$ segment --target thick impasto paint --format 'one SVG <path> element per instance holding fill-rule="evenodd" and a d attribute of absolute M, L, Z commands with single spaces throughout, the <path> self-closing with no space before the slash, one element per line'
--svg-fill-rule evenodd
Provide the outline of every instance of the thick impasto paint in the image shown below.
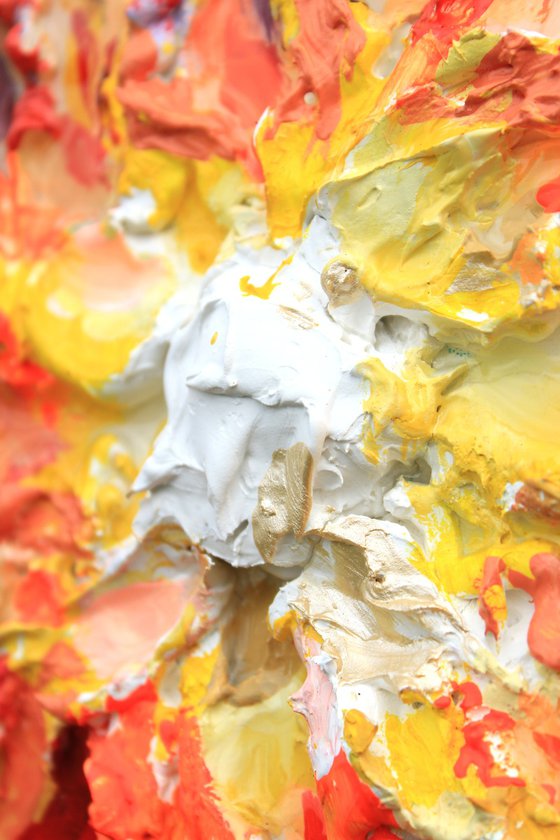
<path fill-rule="evenodd" d="M 0 840 L 557 840 L 560 835 L 560 0 L 0 0 Z"/>

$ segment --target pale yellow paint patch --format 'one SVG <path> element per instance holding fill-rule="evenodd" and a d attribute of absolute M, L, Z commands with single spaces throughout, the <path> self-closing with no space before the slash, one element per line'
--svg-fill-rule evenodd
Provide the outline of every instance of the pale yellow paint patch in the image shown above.
<path fill-rule="evenodd" d="M 110 376 L 123 371 L 133 350 L 149 333 L 159 308 L 175 289 L 175 278 L 167 265 L 156 259 L 135 262 L 123 245 L 113 247 L 110 237 L 99 234 L 100 249 L 90 244 L 83 248 L 76 243 L 69 243 L 49 259 L 31 266 L 24 263 L 6 266 L 8 282 L 0 287 L 0 307 L 9 317 L 20 340 L 25 341 L 35 358 L 59 377 L 90 391 L 98 390 Z M 113 293 L 111 307 L 106 304 L 108 264 L 113 278 L 113 289 L 119 289 L 118 297 Z"/>
<path fill-rule="evenodd" d="M 213 778 L 215 787 L 226 807 L 247 820 L 251 825 L 278 834 L 288 824 L 287 817 L 301 819 L 301 792 L 314 786 L 314 779 L 306 747 L 307 729 L 301 717 L 293 714 L 287 699 L 300 687 L 303 677 L 299 672 L 290 682 L 276 693 L 259 703 L 241 708 L 223 702 L 208 708 L 200 718 L 205 760 Z"/>

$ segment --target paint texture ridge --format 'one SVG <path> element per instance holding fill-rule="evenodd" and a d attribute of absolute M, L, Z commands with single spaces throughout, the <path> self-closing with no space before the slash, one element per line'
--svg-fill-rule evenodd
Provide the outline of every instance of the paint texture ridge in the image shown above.
<path fill-rule="evenodd" d="M 558 840 L 560 829 L 560 2 L 554 0 L 38 0 L 0 1 L 0 840 Z"/>

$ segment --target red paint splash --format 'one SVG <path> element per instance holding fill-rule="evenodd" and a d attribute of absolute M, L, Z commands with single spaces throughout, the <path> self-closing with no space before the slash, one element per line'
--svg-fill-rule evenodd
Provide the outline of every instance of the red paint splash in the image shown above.
<path fill-rule="evenodd" d="M 97 97 L 98 93 L 95 87 L 96 77 L 96 68 L 99 62 L 99 49 L 97 39 L 90 29 L 87 15 L 84 10 L 76 9 L 71 16 L 72 31 L 76 42 L 77 52 L 76 56 L 78 79 L 82 100 L 91 118 L 95 119 L 97 108 Z"/>
<path fill-rule="evenodd" d="M 526 782 L 518 777 L 492 774 L 495 764 L 488 739 L 493 733 L 509 732 L 515 728 L 516 722 L 511 716 L 503 712 L 484 707 L 482 695 L 479 687 L 471 681 L 452 684 L 454 691 L 459 697 L 459 705 L 465 714 L 467 721 L 462 730 L 465 740 L 454 768 L 456 775 L 460 778 L 464 778 L 471 763 L 477 768 L 477 775 L 486 787 L 505 786 L 524 786 Z M 476 720 L 468 720 L 472 711 L 476 711 Z"/>
<path fill-rule="evenodd" d="M 17 586 L 14 597 L 14 605 L 21 619 L 26 622 L 50 626 L 60 626 L 64 618 L 63 593 L 58 578 L 41 569 L 29 571 L 24 579 Z"/>
<path fill-rule="evenodd" d="M 356 57 L 364 47 L 366 40 L 365 34 L 354 18 L 349 4 L 344 0 L 331 0 L 327 3 L 314 0 L 296 0 L 300 24 L 300 30 L 288 47 L 288 56 L 294 67 L 295 74 L 288 72 L 281 99 L 275 106 L 275 120 L 274 131 L 282 122 L 297 121 L 310 122 L 310 109 L 303 98 L 309 91 L 317 96 L 315 129 L 318 139 L 327 140 L 339 122 L 341 110 L 340 73 L 350 79 Z"/>
<path fill-rule="evenodd" d="M 178 763 L 180 783 L 175 796 L 175 803 L 182 815 L 185 826 L 188 830 L 190 840 L 206 840 L 210 837 L 218 837 L 222 840 L 234 840 L 234 836 L 222 816 L 215 796 L 212 789 L 212 779 L 202 756 L 199 731 L 196 719 L 183 711 L 179 718 L 177 743 L 178 749 Z"/>
<path fill-rule="evenodd" d="M 142 148 L 158 148 L 179 155 L 203 160 L 215 155 L 244 163 L 254 178 L 262 178 L 253 143 L 254 128 L 268 106 L 274 111 L 273 135 L 282 122 L 299 121 L 314 124 L 317 138 L 327 140 L 339 122 L 341 110 L 340 75 L 350 78 L 356 57 L 365 45 L 365 34 L 356 21 L 346 0 L 296 0 L 300 30 L 284 50 L 270 42 L 275 30 L 265 27 L 251 0 L 209 0 L 195 14 L 185 43 L 184 56 L 189 72 L 188 78 L 174 78 L 168 83 L 160 79 L 147 77 L 157 58 L 150 35 L 136 33 L 126 55 L 119 97 L 126 108 L 133 143 Z M 304 98 L 310 92 L 316 97 L 315 105 L 308 104 Z"/>
<path fill-rule="evenodd" d="M 55 377 L 39 365 L 29 359 L 24 346 L 16 337 L 5 315 L 0 312 L 0 435 L 11 444 L 0 449 L 0 538 L 3 548 L 1 583 L 4 593 L 2 610 L 4 619 L 55 627 L 63 622 L 65 594 L 55 573 L 38 568 L 29 569 L 28 563 L 37 556 L 47 556 L 60 553 L 84 557 L 89 555 L 88 544 L 92 535 L 91 524 L 83 513 L 80 500 L 73 493 L 53 492 L 21 483 L 23 479 L 34 474 L 55 460 L 64 445 L 54 428 L 63 394 Z"/>
<path fill-rule="evenodd" d="M 202 756 L 198 726 L 194 718 L 181 711 L 176 721 L 163 721 L 160 728 L 160 735 L 170 755 L 169 763 L 177 769 L 179 783 L 174 793 L 172 802 L 165 802 L 160 798 L 152 768 L 148 760 L 152 739 L 156 733 L 154 719 L 156 695 L 152 685 L 148 682 L 128 697 L 120 700 L 114 698 L 107 701 L 108 708 L 118 710 L 119 726 L 115 731 L 93 730 L 89 740 L 90 757 L 85 764 L 85 772 L 92 794 L 90 821 L 95 830 L 115 840 L 174 840 L 179 837 L 187 837 L 191 840 L 207 840 L 214 837 L 223 840 L 233 840 L 232 833 L 221 815 L 212 787 L 210 774 Z"/>
<path fill-rule="evenodd" d="M 474 682 L 468 681 L 461 683 L 452 682 L 452 686 L 454 691 L 462 698 L 459 703 L 462 710 L 466 712 L 481 705 L 482 703 L 482 694 L 479 687 Z"/>
<path fill-rule="evenodd" d="M 459 109 L 458 116 L 468 116 L 476 113 L 479 119 L 491 119 L 496 117 L 507 121 L 511 127 L 535 127 L 543 130 L 549 127 L 557 136 L 560 117 L 560 102 L 554 91 L 560 77 L 560 53 L 541 52 L 526 36 L 519 33 L 509 32 L 484 56 L 477 69 L 477 75 L 463 106 Z"/>
<path fill-rule="evenodd" d="M 555 736 L 547 733 L 533 732 L 533 738 L 538 746 L 544 751 L 552 764 L 560 771 L 560 737 Z"/>
<path fill-rule="evenodd" d="M 114 840 L 137 840 L 163 837 L 164 813 L 167 806 L 158 798 L 156 782 L 147 760 L 154 731 L 153 717 L 154 700 L 141 700 L 119 714 L 120 727 L 111 734 L 104 730 L 92 730 L 88 742 L 90 755 L 84 764 L 84 771 L 92 796 L 90 811 L 90 821 L 95 831 Z"/>
<path fill-rule="evenodd" d="M 41 62 L 40 61 L 39 51 L 35 49 L 30 50 L 25 47 L 22 41 L 23 27 L 19 24 L 15 24 L 9 30 L 4 40 L 3 48 L 13 64 L 20 72 L 24 76 L 31 77 L 39 71 Z"/>
<path fill-rule="evenodd" d="M 385 831 L 385 837 L 394 837 L 388 829 L 399 826 L 391 810 L 385 806 L 370 788 L 362 782 L 348 760 L 342 749 L 335 758 L 329 773 L 317 782 L 317 792 L 323 811 L 328 840 L 365 840 L 373 838 L 383 839 L 383 834 L 376 834 L 375 831 Z"/>
<path fill-rule="evenodd" d="M 509 715 L 503 712 L 490 709 L 484 713 L 484 717 L 480 720 L 469 722 L 463 728 L 465 743 L 461 749 L 459 757 L 454 768 L 457 777 L 464 778 L 470 765 L 475 765 L 477 769 L 477 775 L 486 787 L 505 786 L 525 786 L 525 782 L 522 778 L 505 775 L 492 775 L 495 764 L 488 739 L 491 734 L 511 731 L 515 726 L 515 720 Z"/>
<path fill-rule="evenodd" d="M 465 740 L 454 767 L 456 775 L 464 779 L 470 766 L 474 764 L 478 776 L 486 787 L 525 786 L 526 782 L 517 776 L 511 776 L 494 773 L 495 763 L 492 753 L 489 739 L 493 734 L 508 733 L 513 731 L 518 725 L 516 720 L 507 714 L 484 706 L 481 690 L 474 682 L 466 681 L 462 683 L 452 682 L 453 695 L 444 695 L 436 699 L 433 704 L 435 708 L 445 709 L 455 702 L 465 714 L 465 723 L 462 730 Z"/>
<path fill-rule="evenodd" d="M 436 118 L 456 118 L 469 125 L 476 125 L 481 122 L 498 120 L 507 122 L 509 129 L 534 130 L 542 137 L 557 141 L 560 130 L 560 102 L 554 94 L 554 87 L 560 78 L 560 53 L 541 52 L 524 34 L 509 32 L 485 55 L 476 69 L 476 77 L 460 87 L 454 88 L 453 98 L 446 96 L 434 79 L 435 70 L 445 55 L 438 41 L 426 46 L 424 63 L 420 62 L 416 77 L 407 84 L 407 92 L 397 98 L 396 107 L 401 110 L 400 119 L 406 123 L 417 123 Z M 509 155 L 514 154 L 517 144 L 523 145 L 522 134 L 513 134 L 509 142 Z M 401 59 L 403 65 L 410 56 L 406 51 Z M 464 97 L 463 104 L 456 105 L 456 99 Z"/>
<path fill-rule="evenodd" d="M 8 138 L 8 145 L 10 149 L 17 149 L 25 133 L 33 130 L 46 132 L 58 137 L 59 123 L 55 110 L 53 97 L 48 88 L 38 85 L 25 91 L 16 104 Z"/>
<path fill-rule="evenodd" d="M 90 552 L 83 546 L 91 535 L 91 524 L 82 511 L 80 501 L 71 493 L 49 493 L 36 488 L 14 485 L 0 487 L 0 539 L 45 554 L 56 552 L 71 552 L 86 557 Z"/>
<path fill-rule="evenodd" d="M 77 182 L 84 186 L 107 185 L 107 178 L 105 170 L 105 152 L 99 138 L 66 114 L 57 114 L 54 99 L 50 91 L 45 86 L 36 86 L 26 91 L 16 104 L 11 126 L 7 139 L 9 149 L 14 150 L 19 147 L 26 133 L 30 131 L 39 131 L 47 133 L 59 141 L 65 155 L 67 169 Z"/>
<path fill-rule="evenodd" d="M 508 570 L 508 577 L 512 585 L 523 590 L 532 596 L 534 603 L 534 613 L 529 626 L 527 640 L 530 652 L 536 659 L 552 669 L 560 670 L 560 585 L 560 558 L 555 555 L 547 553 L 541 553 L 533 556 L 530 561 L 530 567 L 534 580 L 514 570 Z"/>
<path fill-rule="evenodd" d="M 125 713 L 133 709 L 137 704 L 146 703 L 154 705 L 157 701 L 157 695 L 152 682 L 148 681 L 138 687 L 128 695 L 122 698 L 116 698 L 110 695 L 106 698 L 105 709 L 109 712 Z"/>
<path fill-rule="evenodd" d="M 328 840 L 325 827 L 322 809 L 320 800 L 311 790 L 307 790 L 302 795 L 302 806 L 304 818 L 304 840 Z"/>
<path fill-rule="evenodd" d="M 555 179 L 542 186 L 537 192 L 536 197 L 538 202 L 547 213 L 560 212 L 560 176 Z"/>

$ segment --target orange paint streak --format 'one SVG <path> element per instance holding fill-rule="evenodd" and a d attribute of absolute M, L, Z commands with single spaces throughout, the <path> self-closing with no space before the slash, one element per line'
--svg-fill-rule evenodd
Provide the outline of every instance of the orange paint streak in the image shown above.
<path fill-rule="evenodd" d="M 366 44 L 365 34 L 354 18 L 347 0 L 331 0 L 327 3 L 315 0 L 296 0 L 301 30 L 289 45 L 288 54 L 295 70 L 295 79 L 289 77 L 281 99 L 275 109 L 275 124 L 271 134 L 283 122 L 299 121 L 310 122 L 310 108 L 303 99 L 306 93 L 311 92 L 317 96 L 315 129 L 318 139 L 327 140 L 338 124 L 341 112 L 340 77 L 342 72 L 347 79 L 351 78 L 353 65 L 357 56 Z"/>
<path fill-rule="evenodd" d="M 536 198 L 539 203 L 547 213 L 560 212 L 560 176 L 541 187 L 537 192 Z"/>
<path fill-rule="evenodd" d="M 533 556 L 530 561 L 530 568 L 535 580 L 513 570 L 508 570 L 508 577 L 513 586 L 522 589 L 531 595 L 534 601 L 535 609 L 529 628 L 527 640 L 530 651 L 535 658 L 552 669 L 560 670 L 560 612 L 558 608 L 560 601 L 560 557 L 546 553 L 541 553 Z"/>
<path fill-rule="evenodd" d="M 332 0 L 328 3 L 311 0 L 296 0 L 300 28 L 282 56 L 267 39 L 267 33 L 250 0 L 208 0 L 195 14 L 185 44 L 185 56 L 189 78 L 174 77 L 170 82 L 143 77 L 143 67 L 149 65 L 153 54 L 145 35 L 130 57 L 130 73 L 119 90 L 119 97 L 127 112 L 131 137 L 135 145 L 144 148 L 158 148 L 176 154 L 204 160 L 214 155 L 243 162 L 254 177 L 261 178 L 260 166 L 254 151 L 252 134 L 266 107 L 274 108 L 275 121 L 270 133 L 272 137 L 281 122 L 301 120 L 314 123 L 317 137 L 326 141 L 337 126 L 341 112 L 340 75 L 351 78 L 354 61 L 366 42 L 366 35 L 356 21 L 346 0 Z M 310 104 L 303 99 L 310 92 L 316 97 L 316 104 Z"/>
<path fill-rule="evenodd" d="M 14 597 L 14 604 L 22 620 L 29 623 L 42 624 L 48 626 L 60 626 L 64 618 L 63 595 L 58 579 L 52 575 L 42 570 L 34 570 L 29 572 L 17 588 Z"/>
<path fill-rule="evenodd" d="M 499 775 L 491 774 L 495 763 L 491 751 L 490 744 L 486 739 L 490 734 L 507 732 L 515 728 L 515 721 L 508 714 L 494 710 L 488 710 L 482 719 L 467 723 L 463 728 L 465 743 L 462 748 L 454 769 L 458 778 L 465 778 L 468 767 L 473 763 L 476 767 L 478 776 L 486 787 L 503 786 L 525 786 L 525 781 L 517 776 Z"/>
<path fill-rule="evenodd" d="M 477 75 L 463 107 L 459 109 L 459 115 L 478 114 L 478 119 L 491 119 L 495 116 L 505 120 L 513 127 L 537 127 L 542 130 L 547 129 L 557 135 L 559 131 L 560 113 L 560 101 L 554 94 L 554 80 L 560 72 L 560 53 L 539 52 L 527 37 L 518 33 L 508 32 L 484 58 L 477 69 Z"/>
<path fill-rule="evenodd" d="M 211 0 L 200 7 L 193 20 L 185 44 L 185 53 L 189 74 L 188 78 L 175 77 L 168 83 L 158 79 L 138 81 L 129 77 L 119 89 L 119 97 L 127 112 L 131 137 L 135 145 L 141 148 L 157 148 L 182 156 L 205 160 L 214 155 L 244 162 L 255 177 L 260 177 L 260 168 L 254 151 L 252 135 L 258 120 L 267 106 L 276 99 L 282 80 L 279 58 L 274 47 L 265 41 L 265 34 L 249 0 Z"/>
<path fill-rule="evenodd" d="M 0 174 L 0 253 L 8 258 L 17 258 L 39 259 L 45 257 L 61 248 L 67 237 L 66 232 L 56 226 L 62 213 L 58 207 L 40 207 L 32 205 L 32 199 L 26 195 L 27 178 L 15 153 L 10 151 L 7 155 L 8 175 Z"/>
<path fill-rule="evenodd" d="M 505 598 L 500 575 L 505 569 L 505 563 L 501 558 L 488 556 L 485 561 L 482 578 L 479 584 L 479 614 L 484 621 L 487 633 L 491 633 L 497 638 L 500 627 L 499 621 L 501 612 L 505 609 Z"/>
<path fill-rule="evenodd" d="M 27 49 L 22 42 L 21 38 L 23 31 L 21 24 L 17 23 L 10 29 L 5 37 L 3 47 L 6 53 L 17 68 L 24 76 L 29 76 L 38 72 L 41 63 L 38 49 Z"/>
<path fill-rule="evenodd" d="M 535 247 L 537 237 L 535 233 L 531 231 L 522 236 L 516 246 L 510 262 L 511 267 L 514 272 L 518 273 L 520 278 L 523 283 L 530 283 L 537 284 L 541 282 L 544 273 L 543 264 L 543 257 L 538 252 Z M 516 503 L 522 503 L 523 496 L 528 497 L 529 493 L 528 488 L 516 494 Z"/>
<path fill-rule="evenodd" d="M 509 32 L 486 54 L 478 66 L 475 79 L 454 90 L 453 98 L 446 98 L 434 80 L 435 69 L 447 53 L 447 48 L 442 51 L 440 43 L 428 38 L 404 53 L 399 64 L 405 73 L 408 65 L 414 70 L 413 78 L 406 78 L 405 94 L 397 98 L 397 107 L 402 111 L 401 120 L 406 123 L 417 123 L 436 118 L 456 118 L 472 126 L 485 121 L 506 121 L 510 128 L 534 130 L 531 141 L 548 137 L 557 138 L 560 131 L 560 102 L 554 95 L 554 81 L 560 72 L 560 53 L 542 52 L 523 34 Z M 527 140 L 525 134 L 513 134 L 508 141 L 508 153 L 514 154 L 517 145 L 521 145 L 520 155 Z M 415 50 L 424 50 L 421 57 L 414 61 Z M 463 104 L 457 105 L 455 100 L 465 96 Z M 398 68 L 395 75 L 398 80 Z"/>
<path fill-rule="evenodd" d="M 59 141 L 64 152 L 69 173 L 82 185 L 92 187 L 97 184 L 106 185 L 107 181 L 105 170 L 105 152 L 99 139 L 89 131 L 67 115 L 60 115 L 56 113 L 53 96 L 46 87 L 37 86 L 26 91 L 16 104 L 12 121 L 7 139 L 8 147 L 13 150 L 18 148 L 27 132 L 34 131 L 43 131 Z"/>

